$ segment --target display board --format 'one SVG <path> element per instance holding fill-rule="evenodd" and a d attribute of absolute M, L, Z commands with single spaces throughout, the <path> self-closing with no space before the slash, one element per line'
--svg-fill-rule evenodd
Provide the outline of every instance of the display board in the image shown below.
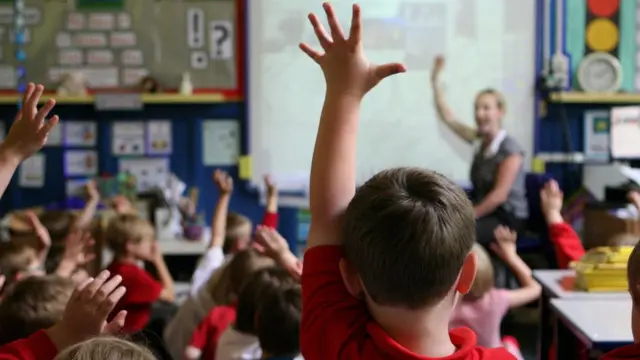
<path fill-rule="evenodd" d="M 83 71 L 91 88 L 117 88 L 136 85 L 143 76 L 149 75 L 157 79 L 161 85 L 170 88 L 177 88 L 184 72 L 190 73 L 194 88 L 217 89 L 237 89 L 235 45 L 235 2 L 231 0 L 188 1 L 171 0 L 27 0 L 26 16 L 27 30 L 25 35 L 27 60 L 26 70 L 29 80 L 54 87 L 66 73 Z M 13 12 L 11 1 L 0 2 L 0 33 L 5 35 L 1 38 L 0 89 L 14 89 L 16 85 L 16 64 L 13 54 L 12 16 Z"/>
<path fill-rule="evenodd" d="M 362 2 L 365 49 L 368 56 L 374 62 L 402 61 L 408 66 L 408 72 L 386 80 L 369 94 L 363 104 L 358 141 L 358 181 L 362 182 L 381 169 L 398 166 L 420 166 L 436 170 L 455 180 L 465 181 L 468 177 L 473 148 L 456 137 L 437 118 L 433 104 L 433 95 L 430 84 L 430 72 L 435 55 L 444 54 L 448 62 L 442 79 L 449 103 L 462 121 L 469 124 L 474 122 L 474 100 L 478 91 L 491 87 L 503 92 L 507 102 L 507 114 L 504 125 L 530 155 L 533 140 L 535 17 L 535 0 L 500 0 L 481 2 L 475 0 L 386 0 L 382 2 Z M 318 46 L 306 15 L 312 11 L 322 13 L 321 1 L 253 0 L 248 2 L 249 99 L 248 103 L 250 150 L 253 160 L 253 183 L 260 184 L 262 175 L 268 173 L 285 183 L 292 191 L 302 190 L 310 169 L 311 159 L 325 89 L 322 73 L 315 63 L 299 50 L 298 44 L 303 41 Z M 332 1 L 345 27 L 350 19 L 352 1 Z"/>

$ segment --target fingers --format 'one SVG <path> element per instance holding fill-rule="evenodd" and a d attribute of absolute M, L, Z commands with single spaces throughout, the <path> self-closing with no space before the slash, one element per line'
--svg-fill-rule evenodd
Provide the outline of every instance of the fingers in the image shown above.
<path fill-rule="evenodd" d="M 110 279 L 101 286 L 97 290 L 93 300 L 97 303 L 101 303 L 119 286 L 122 281 L 122 277 L 120 275 L 116 275 Z"/>
<path fill-rule="evenodd" d="M 352 8 L 352 17 L 349 38 L 349 42 L 353 45 L 360 45 L 362 42 L 362 28 L 361 13 L 359 5 L 354 4 Z"/>
<path fill-rule="evenodd" d="M 36 121 L 41 122 L 43 122 L 49 113 L 53 108 L 55 105 L 55 99 L 50 99 L 45 102 L 45 103 L 36 114 Z"/>
<path fill-rule="evenodd" d="M 98 291 L 109 277 L 110 275 L 109 271 L 104 270 L 82 291 L 81 297 L 85 301 L 91 301 Z"/>
<path fill-rule="evenodd" d="M 22 117 L 23 112 L 21 108 L 16 114 L 16 116 L 14 118 L 13 122 L 21 121 Z"/>
<path fill-rule="evenodd" d="M 69 303 L 71 303 L 75 301 L 78 301 L 84 291 L 94 279 L 90 277 L 88 278 L 87 278 L 78 285 L 74 290 L 70 298 Z"/>
<path fill-rule="evenodd" d="M 35 112 L 37 108 L 37 105 L 44 90 L 44 87 L 38 83 L 32 93 L 27 99 L 24 105 L 25 107 L 25 113 L 29 121 L 33 121 L 36 120 Z"/>
<path fill-rule="evenodd" d="M 308 17 L 311 24 L 313 28 L 317 38 L 321 46 L 325 51 L 332 45 L 332 41 L 316 14 L 310 13 Z"/>
<path fill-rule="evenodd" d="M 344 33 L 333 8 L 331 4 L 326 1 L 323 5 L 327 18 L 331 32 L 331 36 L 334 42 L 340 41 L 344 41 L 345 39 Z"/>
<path fill-rule="evenodd" d="M 22 103 L 23 105 L 27 104 L 28 101 L 34 92 L 35 86 L 33 83 L 29 83 L 23 95 Z"/>
<path fill-rule="evenodd" d="M 111 312 L 120 299 L 123 297 L 126 292 L 126 288 L 122 286 L 119 286 L 100 304 L 97 310 L 97 314 L 101 317 L 105 319 Z"/>
<path fill-rule="evenodd" d="M 39 131 L 39 136 L 43 138 L 45 138 L 58 123 L 60 118 L 56 115 L 55 115 L 49 119 Z"/>
<path fill-rule="evenodd" d="M 393 75 L 406 72 L 406 68 L 403 64 L 397 63 L 390 63 L 388 64 L 380 65 L 376 66 L 374 72 L 377 78 L 380 80 Z"/>
<path fill-rule="evenodd" d="M 111 322 L 108 323 L 105 327 L 103 331 L 103 334 L 108 335 L 114 335 L 120 332 L 121 330 L 124 326 L 126 319 L 127 312 L 123 310 L 123 311 L 118 312 Z"/>
<path fill-rule="evenodd" d="M 299 46 L 300 48 L 303 52 L 317 63 L 319 63 L 320 59 L 321 59 L 322 55 L 321 53 L 315 50 L 305 43 L 301 43 Z"/>

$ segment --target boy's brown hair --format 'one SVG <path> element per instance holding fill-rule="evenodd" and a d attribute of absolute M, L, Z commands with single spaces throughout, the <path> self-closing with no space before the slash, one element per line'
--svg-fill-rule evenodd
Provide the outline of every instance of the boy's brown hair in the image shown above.
<path fill-rule="evenodd" d="M 258 311 L 257 330 L 257 334 L 263 353 L 267 354 L 274 357 L 283 356 L 297 356 L 300 352 L 299 338 L 302 307 L 302 298 L 300 286 L 293 286 L 288 288 L 279 290 L 264 299 Z"/>
<path fill-rule="evenodd" d="M 0 319 L 2 319 L 2 326 L 0 326 L 0 344 L 5 344 L 29 336 L 38 330 L 48 328 L 61 320 L 67 303 L 75 286 L 70 280 L 54 276 L 46 276 L 44 277 L 30 277 L 16 283 L 8 292 L 0 304 Z"/>
<path fill-rule="evenodd" d="M 256 335 L 256 315 L 261 302 L 275 292 L 297 285 L 296 281 L 291 277 L 287 271 L 279 267 L 274 266 L 257 271 L 252 275 L 250 279 L 245 285 L 238 297 L 236 320 L 235 325 L 235 329 L 242 333 Z"/>
<path fill-rule="evenodd" d="M 34 248 L 26 244 L 16 241 L 0 242 L 0 273 L 10 280 L 15 278 L 20 273 L 28 271 L 36 259 L 38 254 Z"/>
<path fill-rule="evenodd" d="M 225 239 L 223 245 L 223 252 L 226 254 L 230 253 L 233 249 L 237 242 L 240 237 L 249 236 L 252 228 L 252 224 L 251 220 L 247 217 L 237 213 L 231 212 L 227 215 L 226 224 L 226 228 Z"/>
<path fill-rule="evenodd" d="M 207 286 L 214 301 L 218 304 L 230 304 L 235 301 L 242 290 L 244 286 L 255 272 L 275 264 L 272 259 L 259 253 L 254 249 L 248 249 L 240 252 L 233 256 L 232 260 L 222 269 L 220 273 L 214 273 L 208 281 Z"/>
<path fill-rule="evenodd" d="M 475 277 L 469 292 L 464 297 L 465 300 L 476 300 L 481 298 L 490 290 L 494 287 L 494 268 L 489 255 L 485 248 L 475 242 L 472 248 L 472 252 L 476 254 L 477 268 Z"/>
<path fill-rule="evenodd" d="M 146 220 L 135 214 L 122 214 L 117 216 L 110 221 L 106 231 L 106 241 L 108 246 L 113 250 L 115 254 L 121 254 L 126 253 L 127 244 L 131 242 L 138 243 L 148 238 L 153 238 L 155 235 L 155 230 L 151 224 Z"/>
<path fill-rule="evenodd" d="M 416 309 L 431 305 L 442 299 L 451 289 L 457 280 L 461 268 L 475 241 L 475 216 L 473 207 L 465 192 L 458 186 L 441 174 L 418 168 L 396 168 L 380 172 L 358 188 L 345 213 L 342 234 L 346 259 L 354 266 L 370 298 L 378 304 Z"/>

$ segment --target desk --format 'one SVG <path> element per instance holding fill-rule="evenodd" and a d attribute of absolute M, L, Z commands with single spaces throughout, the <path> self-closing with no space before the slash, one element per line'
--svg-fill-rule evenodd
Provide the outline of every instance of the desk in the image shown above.
<path fill-rule="evenodd" d="M 633 343 L 633 336 L 631 328 L 631 317 L 632 301 L 628 299 L 592 299 L 588 300 L 568 299 L 551 299 L 551 309 L 557 317 L 556 326 L 556 333 L 557 359 L 571 359 L 576 358 L 574 342 L 569 339 L 577 339 L 590 350 L 606 351 Z"/>
<path fill-rule="evenodd" d="M 575 276 L 575 271 L 571 270 L 533 270 L 533 276 L 541 285 L 543 290 L 539 301 L 540 305 L 541 318 L 539 330 L 538 359 L 543 360 L 548 359 L 549 350 L 551 346 L 553 338 L 552 334 L 553 332 L 550 310 L 549 300 L 556 298 L 574 301 L 583 300 L 593 301 L 594 300 L 630 300 L 630 295 L 626 292 L 602 293 L 594 293 L 575 291 L 566 291 L 560 284 L 561 279 L 568 276 Z"/>

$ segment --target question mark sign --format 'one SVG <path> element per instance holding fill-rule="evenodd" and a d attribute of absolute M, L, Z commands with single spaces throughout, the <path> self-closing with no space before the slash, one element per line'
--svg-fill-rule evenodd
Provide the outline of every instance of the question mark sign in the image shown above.
<path fill-rule="evenodd" d="M 222 48 L 222 44 L 228 40 L 229 36 L 229 30 L 226 26 L 218 24 L 214 26 L 214 30 L 216 34 L 220 35 L 216 37 L 216 41 L 217 55 L 221 56 L 223 52 Z"/>

